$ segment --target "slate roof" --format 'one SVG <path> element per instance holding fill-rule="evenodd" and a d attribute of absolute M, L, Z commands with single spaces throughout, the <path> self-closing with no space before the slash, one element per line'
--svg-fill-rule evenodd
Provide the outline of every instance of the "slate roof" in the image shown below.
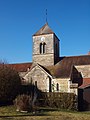
<path fill-rule="evenodd" d="M 46 34 L 50 34 L 54 33 L 48 25 L 48 23 L 47 23 L 41 28 L 39 28 L 41 29 L 37 31 L 33 36 L 42 35 Z"/>
<path fill-rule="evenodd" d="M 81 56 L 77 56 L 65 57 L 61 58 L 61 60 L 54 66 L 52 66 L 46 67 L 53 76 L 57 78 L 69 78 L 71 74 L 72 68 L 74 65 L 90 65 L 90 55 L 85 55 Z"/>

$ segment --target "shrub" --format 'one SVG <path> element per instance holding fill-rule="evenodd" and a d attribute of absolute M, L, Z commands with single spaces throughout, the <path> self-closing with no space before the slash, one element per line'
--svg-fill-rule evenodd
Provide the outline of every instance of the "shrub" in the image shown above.
<path fill-rule="evenodd" d="M 35 96 L 33 97 L 29 95 L 23 94 L 22 95 L 18 95 L 15 100 L 14 103 L 14 104 L 16 107 L 17 111 L 22 111 L 20 112 L 25 111 L 35 111 L 35 105 L 36 97 Z"/>
<path fill-rule="evenodd" d="M 32 101 L 32 98 L 28 95 L 23 95 L 25 94 L 17 96 L 17 98 L 15 100 L 15 105 L 17 109 L 17 111 L 30 111 L 28 110 L 33 108 L 32 107 L 31 105 L 30 105 Z M 30 107 L 31 107 L 32 108 L 30 108 Z"/>
<path fill-rule="evenodd" d="M 71 93 L 56 93 L 50 92 L 52 93 L 43 93 L 43 97 L 44 96 L 42 100 L 39 100 L 39 103 L 44 103 L 41 105 L 48 106 L 53 108 L 57 107 L 55 108 L 66 109 L 73 110 L 77 110 L 77 106 L 78 108 L 77 104 L 78 100 L 77 102 L 77 96 L 75 94 Z"/>
<path fill-rule="evenodd" d="M 13 101 L 13 98 L 14 100 L 17 95 L 19 91 L 21 85 L 21 81 L 19 76 L 17 72 L 9 67 L 10 66 L 1 63 L 0 66 L 0 103 L 6 103 L 12 101 Z"/>

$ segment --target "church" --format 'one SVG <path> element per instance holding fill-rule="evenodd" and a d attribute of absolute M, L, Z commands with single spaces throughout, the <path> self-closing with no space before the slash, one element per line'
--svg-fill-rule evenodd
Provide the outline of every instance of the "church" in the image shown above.
<path fill-rule="evenodd" d="M 18 71 L 22 81 L 22 84 L 26 84 L 32 83 L 44 92 L 64 92 L 73 93 L 77 95 L 82 93 L 83 95 L 83 99 L 85 99 L 85 101 L 89 102 L 89 108 L 90 106 L 90 51 L 87 55 L 77 56 L 67 56 L 61 57 L 59 53 L 60 44 L 60 40 L 49 26 L 47 22 L 46 24 L 32 36 L 33 42 L 33 47 L 32 58 L 33 58 L 32 62 L 28 63 L 10 64 L 11 67 Z M 79 94 L 79 91 L 83 91 L 81 92 Z"/>

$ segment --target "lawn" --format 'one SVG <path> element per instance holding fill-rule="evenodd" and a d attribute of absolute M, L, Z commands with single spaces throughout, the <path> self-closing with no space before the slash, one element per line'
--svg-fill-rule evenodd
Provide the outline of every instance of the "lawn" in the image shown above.
<path fill-rule="evenodd" d="M 90 112 L 80 112 L 66 111 L 62 111 L 54 109 L 45 109 L 47 108 L 41 109 L 41 111 L 37 113 L 24 113 L 16 112 L 16 110 L 14 106 L 6 106 L 8 107 L 4 106 L 6 107 L 0 107 L 0 120 L 89 120 L 90 118 Z"/>

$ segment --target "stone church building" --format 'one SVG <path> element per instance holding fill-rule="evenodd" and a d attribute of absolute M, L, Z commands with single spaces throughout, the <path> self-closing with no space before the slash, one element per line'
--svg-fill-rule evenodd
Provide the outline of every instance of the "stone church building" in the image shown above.
<path fill-rule="evenodd" d="M 32 36 L 33 38 L 33 51 L 32 56 L 33 60 L 31 63 L 27 63 L 11 64 L 9 65 L 12 67 L 16 70 L 18 71 L 22 81 L 22 84 L 25 84 L 32 83 L 44 92 L 65 92 L 74 93 L 77 95 L 79 94 L 78 91 L 83 91 L 82 93 L 86 100 L 86 97 L 89 102 L 90 102 L 90 53 L 87 55 L 77 56 L 63 57 L 59 56 L 60 41 L 59 39 L 49 26 L 47 22 L 45 25 Z"/>

